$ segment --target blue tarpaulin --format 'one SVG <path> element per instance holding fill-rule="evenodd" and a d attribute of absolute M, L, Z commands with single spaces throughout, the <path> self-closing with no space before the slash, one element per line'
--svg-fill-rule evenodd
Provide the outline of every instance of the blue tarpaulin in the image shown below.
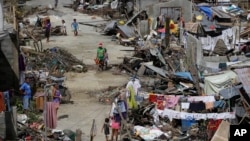
<path fill-rule="evenodd" d="M 191 74 L 188 72 L 177 72 L 173 75 L 183 78 L 188 79 L 192 81 L 193 81 Z"/>
<path fill-rule="evenodd" d="M 205 13 L 208 18 L 209 16 L 209 19 L 211 19 L 213 14 L 211 8 L 207 6 L 201 6 L 199 7 L 201 12 Z"/>

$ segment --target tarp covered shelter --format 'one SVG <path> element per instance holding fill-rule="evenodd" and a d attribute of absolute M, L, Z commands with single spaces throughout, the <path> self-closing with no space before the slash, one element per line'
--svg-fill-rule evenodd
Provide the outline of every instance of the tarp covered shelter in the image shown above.
<path fill-rule="evenodd" d="M 234 72 L 230 70 L 228 71 L 224 71 L 222 74 L 216 75 L 205 77 L 204 81 L 205 83 L 204 89 L 205 93 L 205 94 L 210 95 L 214 95 L 219 93 L 219 91 L 223 89 L 229 85 L 235 83 L 237 78 L 237 74 Z"/>

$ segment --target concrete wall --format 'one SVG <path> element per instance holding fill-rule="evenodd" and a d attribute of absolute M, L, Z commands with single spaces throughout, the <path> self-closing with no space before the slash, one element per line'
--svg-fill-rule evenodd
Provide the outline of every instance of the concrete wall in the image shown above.
<path fill-rule="evenodd" d="M 5 36 L 2 40 L 0 44 L 0 91 L 4 91 L 13 88 L 18 89 L 18 59 L 18 52 L 10 37 L 11 36 Z"/>
<path fill-rule="evenodd" d="M 8 26 L 5 25 L 4 27 L 3 10 L 3 6 L 2 8 L 3 2 L 3 0 L 0 0 L 0 91 L 3 91 L 8 90 L 13 88 L 18 90 L 19 84 L 18 80 L 19 82 L 18 75 L 19 77 L 18 57 L 17 40 L 16 36 L 10 36 L 10 34 L 9 33 L 13 31 L 13 28 L 9 28 L 6 30 L 3 28 Z"/>
<path fill-rule="evenodd" d="M 163 1 L 161 0 L 136 0 L 136 7 L 140 9 L 139 10 L 145 9 L 147 7 L 156 3 L 159 3 Z"/>
<path fill-rule="evenodd" d="M 148 2 L 151 0 L 142 0 L 141 5 L 144 6 L 142 5 L 146 5 L 149 7 L 146 9 L 149 15 L 149 16 L 154 17 L 160 16 L 161 13 L 160 12 L 161 7 L 180 7 L 182 9 L 182 13 L 184 18 L 186 22 L 191 21 L 192 17 L 192 3 L 190 1 L 186 0 L 174 0 L 167 2 L 162 2 L 158 3 L 154 1 Z"/>

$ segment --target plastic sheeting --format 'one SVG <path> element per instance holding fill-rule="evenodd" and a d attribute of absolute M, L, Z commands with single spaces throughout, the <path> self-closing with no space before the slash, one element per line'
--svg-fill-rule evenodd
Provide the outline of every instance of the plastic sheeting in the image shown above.
<path fill-rule="evenodd" d="M 205 84 L 204 88 L 205 92 L 205 94 L 210 95 L 214 95 L 219 93 L 219 91 L 223 89 L 230 84 L 235 83 L 237 78 L 237 74 L 235 72 L 231 71 L 224 71 L 226 72 L 222 72 L 224 73 L 222 74 L 211 76 L 205 77 L 205 81 L 204 79 Z"/>
<path fill-rule="evenodd" d="M 211 19 L 213 14 L 211 8 L 206 6 L 201 6 L 199 7 L 202 12 L 206 14 L 207 17 L 208 15 L 209 19 Z"/>
<path fill-rule="evenodd" d="M 151 141 L 159 137 L 163 134 L 166 134 L 164 135 L 168 136 L 167 134 L 163 132 L 159 129 L 157 127 L 145 128 L 147 127 L 138 126 L 134 126 L 135 131 L 137 131 L 142 139 L 146 141 Z"/>
<path fill-rule="evenodd" d="M 188 72 L 178 72 L 174 74 L 176 76 L 187 79 L 193 81 L 191 74 Z"/>

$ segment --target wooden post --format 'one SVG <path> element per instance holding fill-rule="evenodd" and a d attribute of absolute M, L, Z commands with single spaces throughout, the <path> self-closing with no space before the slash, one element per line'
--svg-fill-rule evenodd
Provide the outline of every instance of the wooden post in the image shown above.
<path fill-rule="evenodd" d="M 96 136 L 96 128 L 95 119 L 93 119 L 92 125 L 90 133 L 90 141 L 93 141 L 94 139 L 95 134 Z"/>
<path fill-rule="evenodd" d="M 15 10 L 16 12 L 16 6 L 14 5 L 12 6 L 13 12 L 13 26 L 16 31 L 17 31 L 17 24 L 16 15 Z"/>
<path fill-rule="evenodd" d="M 165 25 L 165 36 L 166 44 L 166 48 L 169 48 L 170 42 L 170 30 L 169 26 L 170 22 L 170 17 L 166 17 L 165 22 L 166 20 Z"/>

